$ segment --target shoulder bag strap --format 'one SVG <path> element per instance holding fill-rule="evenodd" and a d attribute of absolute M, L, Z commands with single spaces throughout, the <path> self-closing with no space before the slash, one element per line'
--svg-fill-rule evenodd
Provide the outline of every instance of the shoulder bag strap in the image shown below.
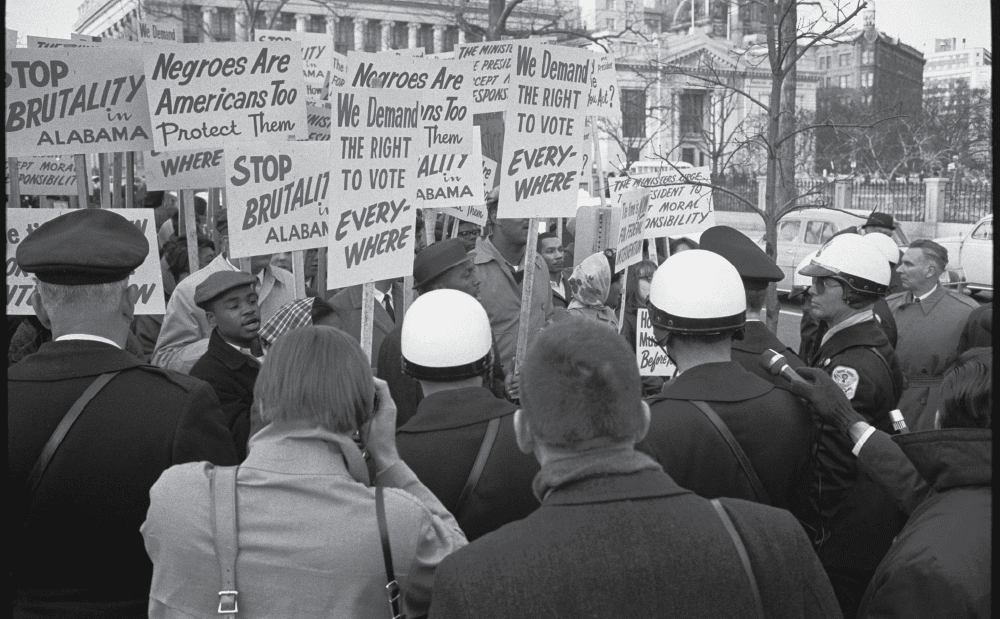
<path fill-rule="evenodd" d="M 213 535 L 215 550 L 220 570 L 221 584 L 217 613 L 228 619 L 235 619 L 238 611 L 236 580 L 236 561 L 238 553 L 238 534 L 236 484 L 238 466 L 224 467 L 215 466 L 212 471 Z"/>
<path fill-rule="evenodd" d="M 750 582 L 750 588 L 754 601 L 756 612 L 758 619 L 766 619 L 763 607 L 762 600 L 756 579 L 744 544 L 740 536 L 733 523 L 719 499 L 712 499 L 711 504 L 721 519 L 727 532 L 731 538 L 739 556 L 744 570 Z"/>
<path fill-rule="evenodd" d="M 746 475 L 759 502 L 772 506 L 769 494 L 763 485 L 744 451 L 724 422 L 710 406 L 705 401 L 689 401 L 696 407 L 709 419 L 726 442 Z"/>
<path fill-rule="evenodd" d="M 387 581 L 386 589 L 388 593 L 390 607 L 393 619 L 406 619 L 400 610 L 400 588 L 395 578 L 385 513 L 384 496 L 384 487 L 376 484 L 376 508 L 378 525 Z"/>
<path fill-rule="evenodd" d="M 457 502 L 454 513 L 456 517 L 463 511 L 470 498 L 473 491 L 477 485 L 496 440 L 500 426 L 501 418 L 497 417 L 490 420 L 482 443 L 476 459 L 469 476 Z"/>
<path fill-rule="evenodd" d="M 120 371 L 102 374 L 95 380 L 91 384 L 75 402 L 59 423 L 51 436 L 43 447 L 26 480 L 26 486 L 29 496 L 29 501 L 33 497 L 43 475 L 52 458 L 69 431 L 84 409 L 89 403 Z"/>

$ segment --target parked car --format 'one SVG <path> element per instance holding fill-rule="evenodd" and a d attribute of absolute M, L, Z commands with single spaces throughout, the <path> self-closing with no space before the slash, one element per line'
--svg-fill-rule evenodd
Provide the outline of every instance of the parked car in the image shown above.
<path fill-rule="evenodd" d="M 777 232 L 776 262 L 785 274 L 785 278 L 777 284 L 779 292 L 790 292 L 792 288 L 794 271 L 801 261 L 808 255 L 817 250 L 836 233 L 846 228 L 863 225 L 870 212 L 858 210 L 846 211 L 818 208 L 812 208 L 794 211 L 782 218 L 778 225 Z M 892 238 L 904 252 L 910 242 L 897 222 Z M 764 236 L 757 241 L 760 246 L 764 247 Z"/>
<path fill-rule="evenodd" d="M 956 272 L 961 286 L 972 292 L 993 290 L 993 215 L 990 214 L 979 220 L 969 233 L 956 236 L 933 239 L 948 250 L 949 258 L 949 271 Z"/>

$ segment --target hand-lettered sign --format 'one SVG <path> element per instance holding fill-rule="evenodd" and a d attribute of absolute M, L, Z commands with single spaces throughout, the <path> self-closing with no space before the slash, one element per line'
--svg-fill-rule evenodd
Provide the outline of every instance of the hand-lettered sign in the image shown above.
<path fill-rule="evenodd" d="M 75 195 L 76 190 L 75 185 L 76 181 L 74 157 L 68 155 L 60 157 L 26 157 L 17 159 L 19 184 L 19 191 L 21 195 Z M 6 165 L 7 181 L 6 192 L 10 194 L 9 169 Z"/>
<path fill-rule="evenodd" d="M 641 376 L 673 376 L 676 370 L 674 364 L 670 361 L 665 349 L 656 344 L 653 328 L 646 308 L 639 308 L 637 313 L 636 346 L 636 357 Z"/>
<path fill-rule="evenodd" d="M 617 195 L 635 186 L 647 187 L 650 191 L 649 207 L 646 216 L 645 239 L 688 234 L 702 231 L 715 225 L 715 213 L 713 208 L 711 188 L 703 185 L 710 182 L 710 167 L 700 167 L 611 179 L 611 192 L 613 201 L 617 201 Z"/>
<path fill-rule="evenodd" d="M 595 67 L 588 99 L 587 116 L 597 116 L 614 119 L 621 123 L 621 114 L 619 101 L 620 93 L 618 89 L 617 75 L 613 54 L 596 54 Z"/>
<path fill-rule="evenodd" d="M 471 112 L 476 113 L 497 112 L 506 110 L 513 63 L 511 54 L 516 41 L 469 43 L 457 46 L 457 59 L 462 60 L 469 59 L 473 61 Z"/>
<path fill-rule="evenodd" d="M 616 249 L 615 272 L 620 271 L 641 261 L 644 235 L 644 227 L 646 214 L 649 201 L 649 190 L 640 186 L 635 186 L 615 197 L 620 200 L 615 202 L 611 205 L 622 210 L 618 235 L 616 242 Z"/>
<path fill-rule="evenodd" d="M 166 152 L 153 151 L 145 154 L 144 159 L 147 190 L 170 190 L 220 188 L 225 185 L 223 149 L 219 147 L 196 150 L 170 151 Z"/>
<path fill-rule="evenodd" d="M 331 118 L 331 108 L 326 104 L 319 105 L 311 103 L 307 103 L 307 119 L 309 130 L 308 140 L 313 141 L 329 141 L 331 138 L 330 128 Z"/>
<path fill-rule="evenodd" d="M 276 41 L 297 41 L 301 43 L 302 49 L 302 64 L 305 87 L 305 96 L 308 102 L 319 102 L 328 100 L 329 96 L 328 90 L 331 84 L 331 75 L 335 69 L 334 57 L 338 56 L 344 60 L 344 56 L 336 53 L 333 48 L 334 40 L 331 34 L 273 30 L 256 30 L 255 36 L 257 42 Z"/>

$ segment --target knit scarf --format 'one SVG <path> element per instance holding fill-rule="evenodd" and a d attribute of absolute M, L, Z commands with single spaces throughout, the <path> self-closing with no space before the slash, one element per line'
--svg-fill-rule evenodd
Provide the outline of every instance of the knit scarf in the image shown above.
<path fill-rule="evenodd" d="M 619 475 L 629 474 L 645 470 L 663 471 L 661 465 L 647 455 L 636 450 L 630 445 L 615 445 L 608 447 L 591 449 L 545 464 L 533 480 L 533 492 L 541 503 L 551 491 L 569 483 L 598 476 Z"/>

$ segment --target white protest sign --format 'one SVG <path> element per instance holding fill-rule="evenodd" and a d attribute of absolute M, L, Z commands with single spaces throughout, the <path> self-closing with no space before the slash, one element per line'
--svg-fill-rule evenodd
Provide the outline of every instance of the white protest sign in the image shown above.
<path fill-rule="evenodd" d="M 76 195 L 76 181 L 74 159 L 71 155 L 59 157 L 26 157 L 17 159 L 18 169 L 19 189 L 20 195 Z M 5 166 L 7 174 L 6 194 L 10 194 L 9 168 L 6 164 L 10 160 L 5 160 Z"/>
<path fill-rule="evenodd" d="M 676 368 L 670 360 L 664 349 L 656 344 L 653 328 L 646 308 L 639 308 L 637 312 L 636 347 L 636 357 L 641 376 L 673 376 Z"/>
<path fill-rule="evenodd" d="M 75 40 L 33 36 L 29 35 L 27 38 L 27 48 L 37 48 L 86 47 L 97 47 L 99 43 L 88 41 L 81 41 Z"/>
<path fill-rule="evenodd" d="M 137 46 L 133 49 L 99 47 L 71 49 L 13 49 L 6 54 L 5 65 L 7 77 L 5 138 L 8 156 L 82 154 L 152 149 L 146 87 L 141 57 Z"/>
<path fill-rule="evenodd" d="M 325 105 L 318 105 L 311 103 L 307 103 L 307 120 L 309 131 L 308 141 L 329 141 L 331 138 L 330 128 L 331 118 L 331 108 Z"/>
<path fill-rule="evenodd" d="M 223 151 L 222 147 L 197 150 L 172 151 L 166 152 L 152 151 L 144 154 L 147 190 L 170 190 L 220 188 L 225 186 Z"/>
<path fill-rule="evenodd" d="M 588 101 L 587 115 L 621 119 L 621 114 L 619 101 L 620 95 L 618 87 L 614 56 L 610 54 L 595 54 L 596 58 Z"/>
<path fill-rule="evenodd" d="M 376 53 L 383 54 L 411 57 L 425 57 L 425 49 L 421 47 L 415 48 L 407 48 L 399 49 L 381 50 Z"/>
<path fill-rule="evenodd" d="M 478 195 L 472 202 L 460 206 L 444 209 L 444 212 L 461 220 L 471 222 L 481 226 L 486 226 L 487 214 L 485 203 L 485 195 L 488 191 L 487 186 L 487 180 L 485 175 L 486 165 L 480 161 L 485 159 L 481 154 L 481 139 L 479 130 L 474 130 L 471 134 L 473 153 L 470 157 L 470 161 L 467 165 L 476 166 L 483 171 L 483 193 Z M 494 170 L 497 162 L 491 162 Z"/>
<path fill-rule="evenodd" d="M 297 41 L 301 43 L 303 75 L 305 84 L 305 96 L 307 101 L 316 102 L 328 100 L 328 90 L 333 69 L 333 36 L 329 34 L 271 30 L 256 30 L 255 35 L 257 42 L 278 41 Z"/>
<path fill-rule="evenodd" d="M 615 202 L 613 206 L 621 208 L 621 216 L 616 248 L 615 272 L 617 272 L 641 261 L 644 235 L 644 228 L 649 199 L 649 191 L 641 186 L 635 186 L 615 197 L 621 202 Z"/>
<path fill-rule="evenodd" d="M 382 89 L 348 89 L 337 92 L 333 110 L 332 175 L 331 181 L 337 197 L 330 209 L 330 228 L 332 232 L 328 254 L 328 287 L 342 287 L 410 275 L 413 264 L 413 234 L 416 213 L 417 165 L 416 146 L 420 137 L 419 120 L 420 92 Z"/>
<path fill-rule="evenodd" d="M 17 265 L 16 256 L 17 245 L 32 231 L 40 225 L 68 212 L 70 209 L 36 209 L 8 208 L 6 212 L 7 240 L 7 289 L 8 297 L 6 309 L 8 315 L 33 315 L 34 311 L 27 301 L 35 287 L 33 276 L 22 271 Z M 134 309 L 136 315 L 165 313 L 165 302 L 157 243 L 153 209 L 115 209 L 114 211 L 131 221 L 142 231 L 150 247 L 150 251 L 145 260 L 129 278 L 129 283 L 137 288 L 139 297 Z"/>
<path fill-rule="evenodd" d="M 6 31 L 5 45 L 5 49 L 13 49 L 17 47 L 17 31 L 12 29 L 7 28 Z"/>
<path fill-rule="evenodd" d="M 688 234 L 702 231 L 715 225 L 715 214 L 713 206 L 711 188 L 692 183 L 710 183 L 710 168 L 706 167 L 686 168 L 679 172 L 671 170 L 658 173 L 636 175 L 631 177 L 611 179 L 611 193 L 613 201 L 617 202 L 617 195 L 635 186 L 647 187 L 650 191 L 649 207 L 646 216 L 645 238 L 655 238 Z"/>
<path fill-rule="evenodd" d="M 222 146 L 225 141 L 257 139 L 282 140 L 289 138 L 304 139 L 308 136 L 300 44 L 294 40 L 245 43 L 219 43 L 171 46 L 143 46 L 142 55 L 149 92 L 149 116 L 152 120 L 155 149 L 167 151 Z"/>
<path fill-rule="evenodd" d="M 326 247 L 328 234 L 328 216 L 327 197 L 331 178 L 330 143 L 298 141 L 273 142 L 251 141 L 247 142 L 227 142 L 225 149 L 225 174 L 231 257 L 245 257 Z"/>
<path fill-rule="evenodd" d="M 175 25 L 165 26 L 149 21 L 140 21 L 138 25 L 138 37 L 140 42 L 152 44 L 171 43 L 182 43 L 183 37 L 178 35 L 177 28 Z"/>
<path fill-rule="evenodd" d="M 512 53 L 515 41 L 495 42 L 469 43 L 457 46 L 458 60 L 472 59 L 473 63 L 471 112 L 476 113 L 497 112 L 506 110 L 513 63 Z"/>
<path fill-rule="evenodd" d="M 592 68 L 591 54 L 581 50 L 542 44 L 517 42 L 513 51 L 515 66 L 511 78 L 509 106 L 505 116 L 504 147 L 500 164 L 500 198 L 498 216 L 505 218 L 544 217 L 575 217 L 582 155 L 580 137 L 584 130 L 586 102 Z"/>
<path fill-rule="evenodd" d="M 482 154 L 484 190 L 488 193 L 496 186 L 497 172 L 500 163 Z"/>

